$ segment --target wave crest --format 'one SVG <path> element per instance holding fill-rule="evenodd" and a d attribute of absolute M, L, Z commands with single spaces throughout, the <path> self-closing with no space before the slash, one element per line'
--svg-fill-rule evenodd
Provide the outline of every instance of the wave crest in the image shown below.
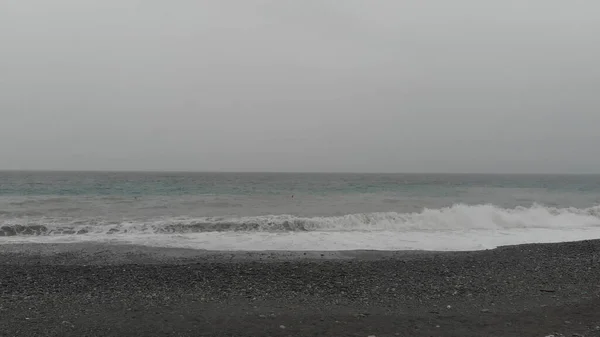
<path fill-rule="evenodd" d="M 399 213 L 393 212 L 354 214 L 328 217 L 298 217 L 291 215 L 270 215 L 251 217 L 214 218 L 177 218 L 125 221 L 118 223 L 95 219 L 78 219 L 69 221 L 48 219 L 31 220 L 9 219 L 0 224 L 0 236 L 86 235 L 101 234 L 161 234 L 215 232 L 286 232 L 313 231 L 393 231 L 402 232 L 482 229 L 493 230 L 523 228 L 579 228 L 600 226 L 600 205 L 584 209 L 574 208 L 556 208 L 537 205 L 507 209 L 491 205 L 470 205 L 458 204 L 450 207 L 438 209 L 428 209 L 415 213 Z"/>

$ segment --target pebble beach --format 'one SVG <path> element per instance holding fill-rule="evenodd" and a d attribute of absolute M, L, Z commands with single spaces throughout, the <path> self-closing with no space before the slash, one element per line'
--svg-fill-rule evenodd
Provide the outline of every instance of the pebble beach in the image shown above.
<path fill-rule="evenodd" d="M 600 241 L 510 246 L 471 252 L 376 251 L 298 252 L 224 252 L 103 244 L 20 244 L 0 246 L 0 336 L 552 336 L 600 336 Z"/>

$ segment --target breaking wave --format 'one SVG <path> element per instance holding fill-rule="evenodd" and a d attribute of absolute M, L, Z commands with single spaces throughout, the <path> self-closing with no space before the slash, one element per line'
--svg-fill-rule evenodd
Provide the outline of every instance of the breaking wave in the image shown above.
<path fill-rule="evenodd" d="M 328 217 L 300 217 L 289 215 L 270 215 L 251 217 L 164 218 L 147 220 L 130 220 L 119 222 L 96 219 L 34 219 L 16 218 L 0 220 L 0 236 L 41 236 L 62 235 L 125 234 L 178 234 L 208 232 L 338 232 L 361 231 L 429 232 L 480 229 L 493 230 L 531 228 L 566 229 L 573 228 L 600 227 L 600 205 L 584 209 L 574 208 L 556 208 L 537 205 L 507 209 L 491 205 L 470 205 L 458 204 L 451 207 L 436 209 L 427 209 L 414 213 L 399 213 L 393 212 L 354 214 Z"/>

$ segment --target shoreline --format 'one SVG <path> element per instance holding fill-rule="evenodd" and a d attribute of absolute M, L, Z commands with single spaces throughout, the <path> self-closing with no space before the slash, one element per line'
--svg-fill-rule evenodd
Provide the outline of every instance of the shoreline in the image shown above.
<path fill-rule="evenodd" d="M 213 262 L 245 262 L 260 261 L 265 262 L 298 261 L 355 260 L 375 260 L 417 257 L 434 254 L 443 255 L 457 253 L 470 253 L 479 251 L 437 251 L 415 250 L 333 250 L 329 251 L 313 250 L 300 251 L 290 250 L 260 250 L 252 251 L 240 250 L 236 251 L 162 247 L 116 243 L 101 243 L 80 242 L 76 243 L 26 243 L 0 244 L 0 264 L 41 264 L 67 264 L 76 265 L 85 264 L 89 265 L 116 264 L 175 264 Z"/>
<path fill-rule="evenodd" d="M 55 244 L 0 245 L 0 335 L 15 336 L 356 336 L 574 336 L 600 336 L 600 240 L 574 242 L 507 246 L 489 250 L 461 252 L 396 251 L 283 252 L 225 252 L 123 245 Z"/>
<path fill-rule="evenodd" d="M 41 264 L 100 265 L 107 264 L 111 265 L 126 264 L 183 264 L 209 262 L 270 262 L 293 261 L 362 260 L 384 260 L 430 258 L 445 256 L 471 256 L 515 250 L 524 251 L 550 251 L 555 248 L 570 247 L 600 246 L 600 239 L 545 243 L 532 243 L 508 245 L 488 249 L 474 250 L 445 251 L 423 250 L 267 250 L 213 250 L 171 247 L 163 247 L 133 244 L 93 242 L 58 243 L 0 243 L 0 264 Z"/>

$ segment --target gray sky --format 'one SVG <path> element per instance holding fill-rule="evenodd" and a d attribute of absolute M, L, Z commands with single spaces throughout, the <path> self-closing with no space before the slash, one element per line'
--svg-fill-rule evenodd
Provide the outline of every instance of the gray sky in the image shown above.
<path fill-rule="evenodd" d="M 600 172 L 600 3 L 596 0 L 452 0 L 336 0 L 216 0 L 212 1 L 106 0 L 0 0 L 0 169 L 71 169 L 281 171 L 484 172 Z"/>

